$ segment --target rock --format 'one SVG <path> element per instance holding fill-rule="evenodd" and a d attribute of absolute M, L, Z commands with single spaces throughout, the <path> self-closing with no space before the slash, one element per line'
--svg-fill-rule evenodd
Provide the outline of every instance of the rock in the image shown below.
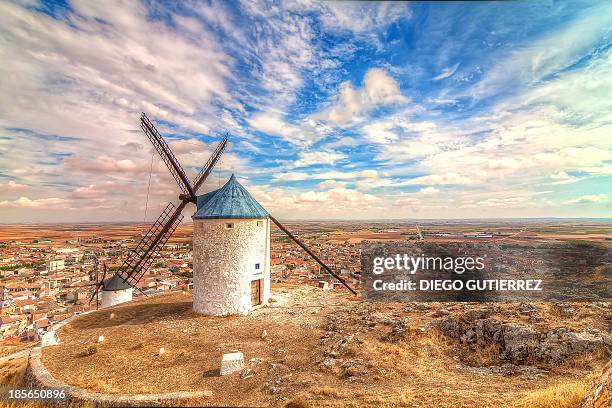
<path fill-rule="evenodd" d="M 565 303 L 557 303 L 556 305 L 555 303 L 555 308 L 560 316 L 565 317 L 572 317 L 576 314 L 576 310 L 575 309 L 572 305 Z"/>
<path fill-rule="evenodd" d="M 42 335 L 41 340 L 41 345 L 42 347 L 51 346 L 59 344 L 59 338 L 55 330 L 50 330 Z"/>
<path fill-rule="evenodd" d="M 510 361 L 516 364 L 524 364 L 536 357 L 535 360 L 538 360 L 537 355 L 537 349 L 539 345 L 540 338 L 540 334 L 529 327 L 521 325 L 508 323 L 501 325 L 501 341 L 503 348 L 500 358 Z"/>
<path fill-rule="evenodd" d="M 449 315 L 451 313 L 446 309 L 442 308 L 432 312 L 429 314 L 431 317 L 436 318 Z"/>
<path fill-rule="evenodd" d="M 252 358 L 249 360 L 249 364 L 253 366 L 256 366 L 262 363 L 263 363 L 264 360 L 261 358 Z"/>
<path fill-rule="evenodd" d="M 430 309 L 430 305 L 424 302 L 415 302 L 408 304 L 404 309 L 404 311 L 409 312 L 421 311 L 425 311 Z"/>
<path fill-rule="evenodd" d="M 342 375 L 350 379 L 356 377 L 362 376 L 368 373 L 365 369 L 361 368 L 362 364 L 362 360 L 350 360 L 346 360 L 341 366 L 343 370 Z"/>
<path fill-rule="evenodd" d="M 482 345 L 499 344 L 501 351 L 499 358 L 516 364 L 523 364 L 537 362 L 557 364 L 575 357 L 585 355 L 596 355 L 609 356 L 612 351 L 612 335 L 593 329 L 577 332 L 573 332 L 566 328 L 555 329 L 546 333 L 542 333 L 526 325 L 514 323 L 503 323 L 495 319 L 481 319 L 473 321 L 467 321 L 449 315 L 448 317 L 432 320 L 431 325 L 438 328 L 445 336 L 458 340 L 461 344 L 474 344 Z"/>
<path fill-rule="evenodd" d="M 232 353 L 224 354 L 222 357 L 220 372 L 221 375 L 227 375 L 243 369 L 244 363 L 244 358 L 242 352 L 236 352 Z"/>
<path fill-rule="evenodd" d="M 523 315 L 530 316 L 534 314 L 538 313 L 539 310 L 538 307 L 532 304 L 528 303 L 520 303 L 517 309 L 518 313 Z"/>
<path fill-rule="evenodd" d="M 331 315 L 327 317 L 327 320 L 323 328 L 323 329 L 327 331 L 331 331 L 335 332 L 340 330 L 342 328 L 343 324 L 341 321 L 340 317 L 336 315 Z"/>
<path fill-rule="evenodd" d="M 580 408 L 593 408 L 608 407 L 612 406 L 612 360 L 603 368 L 603 373 L 590 390 L 585 395 L 581 403 Z"/>
<path fill-rule="evenodd" d="M 324 359 L 322 363 L 323 367 L 327 369 L 333 369 L 336 363 L 336 360 L 333 358 L 328 357 Z"/>
<path fill-rule="evenodd" d="M 528 379 L 534 379 L 546 375 L 549 371 L 532 366 L 516 365 L 509 363 L 504 364 L 500 366 L 476 367 L 469 366 L 462 363 L 458 363 L 457 368 L 477 374 L 487 375 L 498 374 L 506 376 L 521 375 Z"/>
<path fill-rule="evenodd" d="M 268 335 L 267 331 L 264 329 L 261 335 L 261 339 L 265 339 Z"/>
<path fill-rule="evenodd" d="M 391 331 L 386 335 L 382 337 L 382 341 L 392 342 L 396 342 L 401 340 L 405 338 L 405 334 L 407 329 L 406 319 L 397 319 L 393 324 Z"/>
<path fill-rule="evenodd" d="M 241 373 L 240 378 L 243 379 L 247 379 L 253 377 L 254 375 L 253 369 L 249 368 L 245 368 Z"/>
<path fill-rule="evenodd" d="M 538 352 L 541 360 L 557 363 L 576 356 L 583 355 L 609 354 L 612 350 L 612 337 L 605 333 L 593 329 L 589 331 L 577 332 L 571 332 L 567 329 L 561 329 L 548 333 L 541 341 Z"/>
<path fill-rule="evenodd" d="M 344 336 L 337 341 L 326 353 L 326 356 L 331 357 L 336 357 L 341 355 L 345 353 L 351 340 L 353 339 L 354 335 Z"/>
<path fill-rule="evenodd" d="M 474 330 L 470 328 L 464 334 L 460 336 L 460 339 L 462 343 L 470 343 L 475 341 L 476 339 L 476 334 Z"/>

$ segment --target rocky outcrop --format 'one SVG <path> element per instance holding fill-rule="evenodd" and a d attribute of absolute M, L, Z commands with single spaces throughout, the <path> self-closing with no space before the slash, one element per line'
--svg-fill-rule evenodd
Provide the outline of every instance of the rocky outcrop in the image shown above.
<path fill-rule="evenodd" d="M 504 323 L 492 318 L 480 319 L 472 321 L 466 321 L 453 316 L 433 320 L 432 325 L 438 328 L 445 336 L 459 340 L 463 345 L 475 344 L 479 345 L 498 344 L 501 350 L 499 358 L 516 364 L 547 363 L 556 364 L 575 357 L 587 355 L 610 356 L 612 349 L 612 338 L 609 334 L 593 329 L 580 332 L 573 332 L 566 328 L 562 328 L 542 333 L 528 326 L 514 323 Z"/>

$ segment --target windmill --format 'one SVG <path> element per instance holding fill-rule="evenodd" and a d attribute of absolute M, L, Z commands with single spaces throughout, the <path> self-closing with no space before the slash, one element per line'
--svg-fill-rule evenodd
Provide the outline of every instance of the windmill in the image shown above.
<path fill-rule="evenodd" d="M 159 256 L 161 249 L 183 219 L 182 210 L 190 203 L 196 203 L 196 193 L 203 184 L 218 161 L 227 145 L 227 136 L 220 142 L 211 156 L 191 183 L 182 167 L 166 142 L 146 115 L 144 112 L 140 118 L 141 128 L 160 155 L 181 190 L 179 196 L 180 204 L 177 206 L 170 202 L 142 238 L 136 247 L 128 256 L 114 276 L 107 281 L 102 281 L 98 286 L 90 298 L 90 303 L 102 286 L 102 304 L 109 303 L 115 304 L 131 300 L 131 288 L 135 286 Z M 117 298 L 109 302 L 104 302 L 105 297 Z"/>
<path fill-rule="evenodd" d="M 424 240 L 424 238 L 420 228 L 417 223 L 416 225 L 415 223 L 418 239 L 420 240 Z"/>
<path fill-rule="evenodd" d="M 199 210 L 207 199 L 216 198 L 215 202 L 219 202 L 222 194 L 212 194 L 217 192 L 231 190 L 229 196 L 225 195 L 225 205 L 233 205 L 235 200 L 248 196 L 262 211 L 262 216 L 269 219 L 312 257 L 325 271 L 338 280 L 355 295 L 356 293 L 343 279 L 330 268 L 302 242 L 290 232 L 275 218 L 264 210 L 236 180 L 234 175 L 223 188 L 198 196 L 197 192 L 204 183 L 226 148 L 228 141 L 227 136 L 219 143 L 210 157 L 191 183 L 187 177 L 182 167 L 166 142 L 146 115 L 143 112 L 140 118 L 141 128 L 156 149 L 180 188 L 179 199 L 181 203 L 177 206 L 170 202 L 120 267 L 114 276 L 106 281 L 100 281 L 90 299 L 90 303 L 101 288 L 102 290 L 102 307 L 109 306 L 131 300 L 132 290 L 152 265 L 163 247 L 183 219 L 182 211 L 190 203 L 195 203 Z M 194 243 L 203 239 L 214 244 L 216 236 L 207 236 L 194 226 Z M 269 250 L 269 230 L 268 239 L 267 247 Z M 217 215 L 211 218 L 222 218 Z"/>

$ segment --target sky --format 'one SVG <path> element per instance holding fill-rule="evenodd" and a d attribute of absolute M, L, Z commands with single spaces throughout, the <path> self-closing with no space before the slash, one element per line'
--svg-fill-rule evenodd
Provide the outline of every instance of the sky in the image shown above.
<path fill-rule="evenodd" d="M 194 176 L 226 133 L 231 144 L 199 193 L 222 186 L 232 173 L 270 213 L 281 219 L 372 219 L 562 217 L 611 217 L 612 201 L 612 3 L 604 1 L 456 2 L 388 2 L 374 3 L 289 1 L 276 2 L 236 1 L 103 1 L 40 2 L 34 1 L 0 1 L 0 223 L 51 222 L 153 221 L 169 201 L 177 202 L 179 190 L 138 125 L 141 111 L 153 119 L 190 177 Z M 194 212 L 193 206 L 186 208 L 186 220 Z"/>

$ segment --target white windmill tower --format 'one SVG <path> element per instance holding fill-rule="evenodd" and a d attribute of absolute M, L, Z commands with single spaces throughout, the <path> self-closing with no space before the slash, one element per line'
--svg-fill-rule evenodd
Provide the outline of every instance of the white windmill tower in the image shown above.
<path fill-rule="evenodd" d="M 228 182 L 221 188 L 198 197 L 197 204 L 198 209 L 194 216 L 193 261 L 194 272 L 193 309 L 200 314 L 215 315 L 246 314 L 254 307 L 267 304 L 270 293 L 270 220 L 267 212 L 232 175 Z"/>
<path fill-rule="evenodd" d="M 194 215 L 193 261 L 194 273 L 193 310 L 199 313 L 210 315 L 247 314 L 254 306 L 267 304 L 270 292 L 270 220 L 311 256 L 321 267 L 338 280 L 354 294 L 357 294 L 346 282 L 319 259 L 314 253 L 295 237 L 259 204 L 237 180 L 233 175 L 225 185 L 217 190 L 198 196 L 197 192 L 208 176 L 227 145 L 227 137 L 220 143 L 195 179 L 192 184 L 167 144 L 143 112 L 141 119 L 141 127 L 162 158 L 182 190 L 179 207 L 170 202 L 165 209 L 113 277 L 99 284 L 89 302 L 102 286 L 103 306 L 110 306 L 131 300 L 131 287 L 135 286 L 159 255 L 162 248 L 183 218 L 181 213 L 188 203 L 197 204 L 197 211 Z"/>

